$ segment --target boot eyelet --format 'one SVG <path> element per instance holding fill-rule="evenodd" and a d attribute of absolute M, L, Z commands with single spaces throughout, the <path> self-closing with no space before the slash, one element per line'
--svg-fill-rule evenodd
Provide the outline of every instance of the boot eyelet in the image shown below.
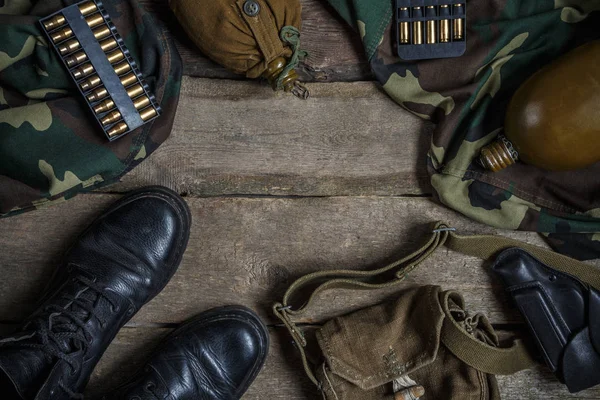
<path fill-rule="evenodd" d="M 127 315 L 130 316 L 134 314 L 134 310 L 135 311 L 133 307 L 130 307 L 127 311 Z"/>
<path fill-rule="evenodd" d="M 552 274 L 551 276 L 550 274 L 549 280 L 552 282 L 556 281 L 557 277 L 556 275 Z"/>
<path fill-rule="evenodd" d="M 120 310 L 120 306 L 116 305 L 118 306 L 115 307 L 111 305 L 110 309 L 111 313 L 115 314 L 119 312 Z"/>

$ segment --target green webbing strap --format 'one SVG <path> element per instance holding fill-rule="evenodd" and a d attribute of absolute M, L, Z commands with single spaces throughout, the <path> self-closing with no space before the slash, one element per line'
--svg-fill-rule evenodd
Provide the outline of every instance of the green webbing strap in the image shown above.
<path fill-rule="evenodd" d="M 330 288 L 351 287 L 370 290 L 398 286 L 408 274 L 440 247 L 444 245 L 453 250 L 487 260 L 491 260 L 502 250 L 513 247 L 523 248 L 544 263 L 562 272 L 570 274 L 598 289 L 600 285 L 600 277 L 595 267 L 545 249 L 512 239 L 490 235 L 461 236 L 455 233 L 455 229 L 439 221 L 434 227 L 431 237 L 423 247 L 406 257 L 387 266 L 372 271 L 342 270 L 321 271 L 309 274 L 296 280 L 285 293 L 282 303 L 275 304 L 273 308 L 275 314 L 285 325 L 297 344 L 300 351 L 305 370 L 309 378 L 318 386 L 320 385 L 306 356 L 304 349 L 307 344 L 302 332 L 295 325 L 291 318 L 301 316 L 321 292 Z M 515 341 L 510 348 L 495 348 L 475 339 L 452 318 L 446 304 L 442 301 L 447 316 L 442 329 L 442 341 L 455 355 L 472 367 L 491 374 L 511 374 L 523 369 L 531 368 L 534 362 L 520 341 Z M 301 289 L 310 284 L 324 280 L 312 293 L 306 303 L 296 309 L 291 308 L 290 301 Z M 394 280 L 382 283 L 371 283 L 371 279 L 393 270 L 397 270 Z"/>

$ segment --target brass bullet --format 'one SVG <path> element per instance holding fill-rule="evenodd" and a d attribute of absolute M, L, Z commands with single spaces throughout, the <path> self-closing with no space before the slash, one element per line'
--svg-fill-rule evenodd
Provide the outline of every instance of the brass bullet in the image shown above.
<path fill-rule="evenodd" d="M 122 85 L 126 87 L 138 81 L 137 76 L 134 74 L 136 73 L 130 73 L 121 78 L 121 81 Z"/>
<path fill-rule="evenodd" d="M 66 42 L 58 46 L 58 49 L 62 56 L 63 55 L 67 54 L 80 48 L 80 42 L 75 39 Z"/>
<path fill-rule="evenodd" d="M 132 86 L 131 87 L 127 89 L 127 93 L 130 98 L 134 98 L 138 96 L 144 92 L 143 87 L 139 84 Z"/>
<path fill-rule="evenodd" d="M 87 60 L 88 59 L 87 55 L 84 51 L 80 51 L 80 52 L 74 54 L 74 55 L 70 56 L 67 58 L 65 58 L 65 62 L 66 62 L 68 67 L 70 68 L 83 62 Z"/>
<path fill-rule="evenodd" d="M 92 28 L 93 28 L 103 23 L 104 23 L 104 19 L 100 12 L 99 13 L 92 16 L 86 18 L 86 21 L 89 27 Z"/>
<path fill-rule="evenodd" d="M 450 42 L 450 19 L 445 19 L 441 20 L 440 19 L 439 40 L 441 43 L 445 43 Z M 450 16 L 450 10 L 448 5 L 440 5 L 440 15 L 445 16 Z"/>
<path fill-rule="evenodd" d="M 105 116 L 101 121 L 102 125 L 109 125 L 118 121 L 121 120 L 121 116 L 120 112 L 116 111 L 113 111 Z"/>
<path fill-rule="evenodd" d="M 92 1 L 89 1 L 78 6 L 78 7 L 83 16 L 90 14 L 98 9 L 96 4 Z"/>
<path fill-rule="evenodd" d="M 122 134 L 128 130 L 128 127 L 126 123 L 122 122 L 112 127 L 108 132 L 107 130 L 107 135 L 112 138 L 113 137 Z"/>
<path fill-rule="evenodd" d="M 107 25 L 105 25 L 100 27 L 93 30 L 94 36 L 97 40 L 100 40 L 105 38 L 111 34 L 111 31 Z"/>
<path fill-rule="evenodd" d="M 117 49 L 112 52 L 107 54 L 107 58 L 110 63 L 113 64 L 114 64 L 124 59 L 125 57 L 124 53 L 121 50 Z"/>
<path fill-rule="evenodd" d="M 45 29 L 48 31 L 52 30 L 61 26 L 65 24 L 66 23 L 66 19 L 65 18 L 62 14 L 58 14 L 53 17 L 49 20 L 44 22 L 43 24 Z"/>
<path fill-rule="evenodd" d="M 113 67 L 117 75 L 121 75 L 131 70 L 131 68 L 130 64 L 126 61 Z"/>
<path fill-rule="evenodd" d="M 116 40 L 112 38 L 109 38 L 105 40 L 100 42 L 100 46 L 103 51 L 106 52 L 111 50 L 117 47 L 118 45 L 117 41 Z"/>
<path fill-rule="evenodd" d="M 75 79 L 78 80 L 96 71 L 92 65 L 93 64 L 87 63 L 89 64 L 85 64 L 74 70 L 72 72 Z"/>
<path fill-rule="evenodd" d="M 423 44 L 423 21 L 413 21 L 413 39 L 412 44 Z M 417 17 L 421 17 L 423 16 L 422 9 L 421 7 L 414 7 L 413 10 L 413 18 Z"/>
<path fill-rule="evenodd" d="M 108 111 L 114 108 L 115 106 L 115 102 L 111 99 L 109 99 L 102 102 L 96 106 L 94 107 L 94 111 L 97 115 L 98 114 Z"/>
<path fill-rule="evenodd" d="M 437 42 L 437 37 L 436 20 L 428 20 L 426 23 L 426 43 L 431 44 L 433 44 Z M 433 6 L 428 6 L 427 9 L 427 16 L 431 17 L 435 17 L 435 7 Z"/>
<path fill-rule="evenodd" d="M 144 95 L 145 96 L 141 96 L 138 98 L 133 100 L 134 105 L 137 110 L 139 110 L 149 105 L 150 105 L 150 99 L 149 97 Z"/>
<path fill-rule="evenodd" d="M 147 121 L 157 115 L 157 111 L 152 107 L 148 107 L 140 112 L 140 116 L 143 121 Z"/>
<path fill-rule="evenodd" d="M 93 88 L 97 86 L 101 83 L 101 81 L 98 75 L 95 75 L 91 77 L 79 84 L 81 88 L 84 92 Z"/>
<path fill-rule="evenodd" d="M 69 38 L 73 35 L 73 31 L 70 27 L 66 27 L 66 28 L 52 34 L 51 33 L 51 38 L 54 43 L 56 43 Z"/>
<path fill-rule="evenodd" d="M 108 92 L 105 87 L 103 87 L 95 90 L 90 94 L 87 96 L 87 100 L 91 103 L 95 102 L 104 98 L 108 95 Z"/>
<path fill-rule="evenodd" d="M 456 42 L 464 39 L 464 29 L 463 18 L 460 17 L 453 20 L 453 38 Z M 463 4 L 454 4 L 454 15 L 459 15 L 459 16 L 464 14 L 464 8 Z"/>
<path fill-rule="evenodd" d="M 410 44 L 410 23 L 407 21 L 401 21 L 399 24 L 399 44 Z M 400 10 L 400 18 L 409 18 L 409 11 L 407 7 L 401 7 Z"/>

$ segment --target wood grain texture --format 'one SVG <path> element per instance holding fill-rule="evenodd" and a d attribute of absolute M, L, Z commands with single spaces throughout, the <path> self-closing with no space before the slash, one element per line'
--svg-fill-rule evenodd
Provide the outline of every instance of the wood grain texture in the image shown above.
<path fill-rule="evenodd" d="M 371 80 L 373 76 L 363 51 L 363 47 L 358 34 L 349 27 L 326 2 L 318 0 L 301 0 L 303 24 L 301 38 L 301 47 L 309 52 L 309 58 L 299 66 L 297 70 L 302 80 L 309 82 L 325 82 Z M 183 61 L 185 75 L 212 78 L 243 79 L 243 76 L 236 75 L 210 60 L 200 52 L 179 25 L 175 17 L 169 9 L 167 0 L 141 0 L 140 2 L 167 26 L 174 39 Z"/>
<path fill-rule="evenodd" d="M 261 316 L 272 324 L 278 322 L 271 314 L 271 305 L 280 300 L 289 284 L 298 277 L 317 270 L 375 268 L 395 260 L 420 247 L 426 238 L 432 221 L 445 220 L 463 233 L 500 233 L 529 242 L 541 244 L 541 239 L 535 233 L 500 231 L 475 223 L 424 198 L 363 197 L 334 197 L 330 198 L 268 199 L 230 198 L 187 198 L 194 220 L 190 242 L 179 271 L 165 290 L 135 316 L 129 326 L 140 326 L 159 323 L 178 323 L 205 309 L 226 304 L 243 304 L 259 310 Z M 115 195 L 80 195 L 77 201 L 71 201 L 40 212 L 34 212 L 0 221 L 0 263 L 4 277 L 0 282 L 0 321 L 18 321 L 34 309 L 36 299 L 57 264 L 63 251 L 96 215 L 119 196 Z M 470 310 L 484 312 L 496 324 L 520 322 L 518 314 L 509 304 L 498 281 L 488 271 L 488 266 L 477 259 L 441 249 L 408 277 L 406 284 L 438 284 L 447 289 L 456 289 L 464 293 Z M 339 314 L 393 297 L 399 289 L 389 289 L 379 292 L 333 290 L 324 294 L 314 307 L 300 322 L 315 323 Z"/>
<path fill-rule="evenodd" d="M 370 82 L 309 84 L 313 97 L 305 102 L 273 91 L 255 82 L 184 78 L 180 103 L 171 138 L 137 168 L 123 178 L 122 183 L 110 189 L 121 191 L 144 184 L 161 184 L 175 188 L 179 192 L 202 196 L 237 195 L 289 195 L 300 196 L 431 194 L 426 166 L 426 154 L 429 146 L 433 125 L 414 116 L 401 108 L 385 94 L 377 84 Z"/>
<path fill-rule="evenodd" d="M 318 399 L 322 398 L 312 383 L 306 377 L 302 369 L 300 360 L 287 335 L 279 328 L 270 328 L 271 343 L 270 351 L 266 364 L 254 383 L 243 398 L 243 400 L 290 399 Z M 143 327 L 145 328 L 126 328 L 122 330 L 107 351 L 95 370 L 87 389 L 86 394 L 92 397 L 126 382 L 138 368 L 142 367 L 160 341 L 170 333 L 172 329 Z M 552 400 L 583 399 L 600 399 L 600 388 L 594 388 L 575 394 L 570 394 L 564 385 L 560 384 L 547 368 L 541 366 L 534 369 L 507 376 L 498 376 L 501 395 L 503 400 L 521 400 L 546 399 Z"/>

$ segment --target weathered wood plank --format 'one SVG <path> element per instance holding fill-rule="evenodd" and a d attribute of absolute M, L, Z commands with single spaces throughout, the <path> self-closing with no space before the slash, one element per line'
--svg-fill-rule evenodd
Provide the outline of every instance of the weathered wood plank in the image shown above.
<path fill-rule="evenodd" d="M 301 0 L 303 24 L 301 39 L 302 47 L 310 53 L 310 57 L 297 69 L 303 80 L 308 82 L 317 81 L 323 82 L 371 80 L 373 76 L 363 51 L 362 44 L 358 35 L 338 16 L 336 12 L 323 1 L 313 0 Z M 155 14 L 157 18 L 164 22 L 173 36 L 183 60 L 185 75 L 212 78 L 242 79 L 243 77 L 233 74 L 210 60 L 199 51 L 178 24 L 176 19 L 169 9 L 167 0 L 142 0 L 141 3 Z"/>
<path fill-rule="evenodd" d="M 295 279 L 312 271 L 344 268 L 363 269 L 381 266 L 419 247 L 426 238 L 430 221 L 445 220 L 464 233 L 500 233 L 534 243 L 542 243 L 535 233 L 501 231 L 475 223 L 425 198 L 355 197 L 268 199 L 228 198 L 187 198 L 194 220 L 190 243 L 180 269 L 166 289 L 133 319 L 130 327 L 154 323 L 178 323 L 205 309 L 226 304 L 241 303 L 259 310 L 262 317 L 271 322 L 277 322 L 270 313 L 272 304 L 281 299 L 286 288 Z M 46 210 L 0 220 L 0 263 L 4 277 L 0 282 L 0 321 L 19 320 L 33 309 L 36 297 L 54 269 L 61 253 L 93 217 L 119 196 L 96 194 L 80 196 L 76 199 Z M 518 314 L 509 304 L 499 283 L 480 260 L 442 249 L 407 278 L 407 284 L 436 284 L 463 292 L 471 310 L 485 312 L 494 323 L 511 323 L 520 321 Z M 327 293 L 301 321 L 311 323 L 391 297 L 397 290 L 377 292 L 334 290 Z"/>
<path fill-rule="evenodd" d="M 426 156 L 433 126 L 405 111 L 385 95 L 377 84 L 371 82 L 310 84 L 313 97 L 305 102 L 290 96 L 276 93 L 258 83 L 186 78 L 183 83 L 180 104 L 172 135 L 152 156 L 124 178 L 121 185 L 113 186 L 113 190 L 124 190 L 143 184 L 163 184 L 192 195 L 210 196 L 227 194 L 328 196 L 335 195 L 394 195 L 431 193 L 426 166 Z"/>
<path fill-rule="evenodd" d="M 243 399 L 248 400 L 257 399 L 317 399 L 321 398 L 314 386 L 305 376 L 300 359 L 282 329 L 271 329 L 271 344 L 270 353 L 264 368 Z M 86 392 L 91 396 L 101 393 L 109 388 L 113 388 L 126 381 L 139 367 L 143 365 L 155 346 L 169 333 L 171 329 L 149 328 L 125 328 L 119 334 L 108 350 L 96 369 Z M 541 366 L 532 370 L 524 371 L 514 375 L 498 377 L 502 399 L 507 400 L 546 399 L 550 400 L 583 399 L 600 399 L 600 388 L 594 388 L 575 394 L 569 394 L 565 386 L 559 383 L 547 368 Z"/>

